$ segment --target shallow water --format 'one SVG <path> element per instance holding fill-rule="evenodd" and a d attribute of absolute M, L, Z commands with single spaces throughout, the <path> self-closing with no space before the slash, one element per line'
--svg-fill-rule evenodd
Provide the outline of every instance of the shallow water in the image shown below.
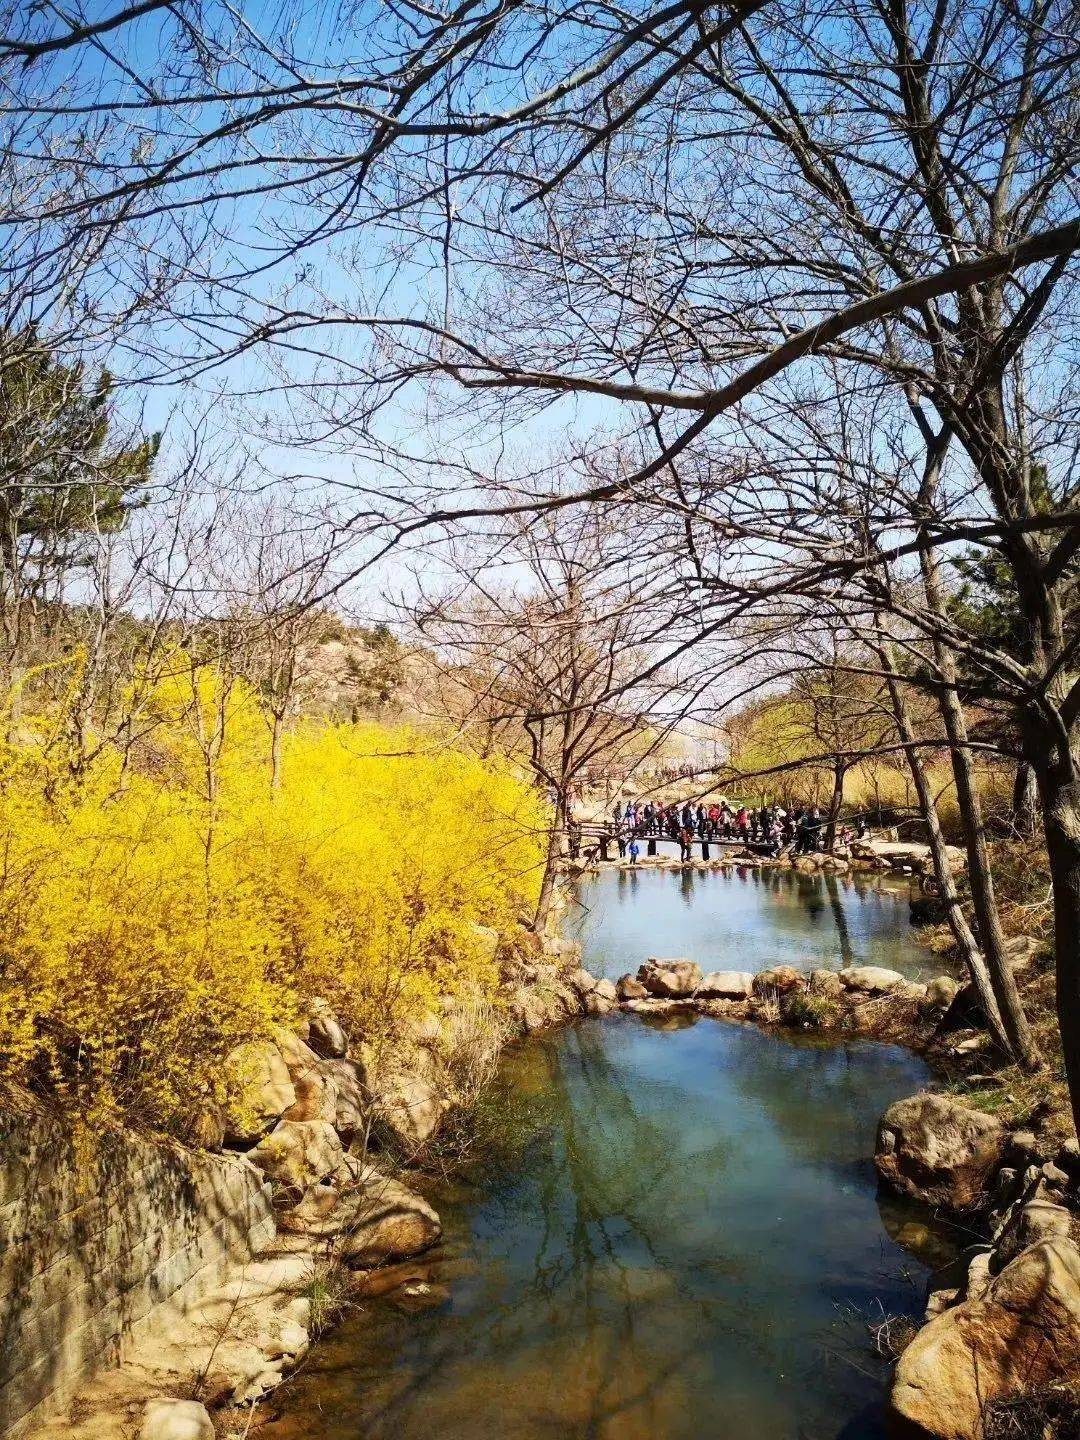
<path fill-rule="evenodd" d="M 608 870 L 579 879 L 569 929 L 582 943 L 586 966 L 614 978 L 635 968 L 649 955 L 695 959 L 706 970 L 728 969 L 756 972 L 779 963 L 800 969 L 841 968 L 870 963 L 895 969 L 911 978 L 925 979 L 941 972 L 941 962 L 920 945 L 909 921 L 910 882 L 874 876 L 839 876 L 740 866 L 715 870 Z"/>
<path fill-rule="evenodd" d="M 712 1434 L 779 1440 L 878 1437 L 884 1374 L 868 1343 L 867 1321 L 886 1313 L 919 1313 L 927 1264 L 945 1260 L 950 1244 L 915 1210 L 877 1198 L 871 1158 L 876 1120 L 889 1101 L 917 1089 L 926 1076 L 922 1061 L 899 1048 L 866 1043 L 826 1044 L 688 1016 L 657 1022 L 621 1014 L 530 1041 L 508 1053 L 489 1111 L 492 1147 L 474 1179 L 433 1193 L 447 1229 L 443 1250 L 410 1268 L 433 1288 L 421 1301 L 371 1301 L 320 1345 L 282 1400 L 285 1418 L 269 1431 L 281 1440 L 471 1440 L 494 1436 L 523 1440 L 681 1440 Z M 687 945 L 659 945 L 653 926 L 668 913 L 672 877 L 661 874 L 625 891 L 602 876 L 593 884 L 587 941 L 591 961 L 618 948 L 623 969 L 648 952 L 704 953 Z M 779 916 L 772 960 L 800 960 L 817 933 L 813 910 L 787 899 L 740 922 L 757 947 L 766 944 L 768 914 Z M 850 933 L 863 936 L 860 958 L 893 963 L 907 939 L 889 931 L 879 908 L 853 891 L 840 891 Z M 717 931 L 720 896 L 753 892 L 703 886 L 702 922 Z M 759 949 L 743 949 L 738 964 L 757 968 Z M 869 926 L 856 923 L 864 902 L 878 918 Z M 889 912 L 906 926 L 906 905 Z M 647 914 L 634 906 L 652 892 Z"/>

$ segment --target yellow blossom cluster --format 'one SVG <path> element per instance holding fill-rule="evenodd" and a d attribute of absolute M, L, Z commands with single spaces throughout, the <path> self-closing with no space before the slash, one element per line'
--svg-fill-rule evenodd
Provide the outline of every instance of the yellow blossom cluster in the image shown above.
<path fill-rule="evenodd" d="M 495 981 L 495 937 L 511 935 L 519 910 L 536 903 L 545 815 L 534 789 L 514 770 L 402 728 L 302 721 L 286 735 L 276 786 L 271 784 L 268 731 L 254 691 L 207 668 L 180 667 L 140 702 L 126 745 L 105 745 L 89 766 L 72 764 L 53 715 L 20 722 L 0 744 L 0 1078 L 86 1109 L 107 1111 L 185 1135 L 201 1104 L 220 1095 L 223 1059 L 235 1045 L 289 1023 L 315 995 L 329 999 L 355 1035 L 388 1029 L 409 1012 L 463 986 L 491 989 Z"/>

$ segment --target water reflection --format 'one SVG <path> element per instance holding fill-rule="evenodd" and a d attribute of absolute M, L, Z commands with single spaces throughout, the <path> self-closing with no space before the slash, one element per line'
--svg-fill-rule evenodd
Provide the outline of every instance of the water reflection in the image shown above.
<path fill-rule="evenodd" d="M 571 919 L 572 930 L 581 939 L 588 967 L 615 978 L 651 955 L 693 957 L 706 969 L 760 970 L 782 962 L 801 968 L 842 968 L 867 962 L 889 967 L 915 978 L 926 978 L 940 970 L 940 962 L 921 947 L 908 919 L 909 884 L 872 876 L 807 875 L 788 870 L 738 866 L 715 871 L 686 868 L 671 870 L 609 870 L 580 880 L 577 891 L 578 907 Z"/>
<path fill-rule="evenodd" d="M 915 1088 L 924 1076 L 920 1061 L 893 1047 L 789 1042 L 754 1030 L 682 1017 L 676 1031 L 626 1017 L 592 1022 L 522 1047 L 506 1059 L 497 1111 L 506 1121 L 505 1162 L 438 1201 L 448 1229 L 444 1252 L 426 1266 L 430 1280 L 449 1287 L 448 1306 L 404 1316 L 387 1301 L 374 1302 L 320 1349 L 289 1397 L 290 1417 L 269 1431 L 278 1437 L 466 1440 L 493 1434 L 531 1440 L 592 1437 L 602 1440 L 685 1440 L 713 1431 L 782 1440 L 796 1437 L 877 1436 L 881 1377 L 866 1345 L 864 1317 L 877 1306 L 914 1312 L 921 1300 L 922 1260 L 901 1248 L 906 1224 L 925 1247 L 932 1233 L 926 1217 L 892 1204 L 882 1225 L 869 1158 L 877 1114 L 892 1099 Z"/>

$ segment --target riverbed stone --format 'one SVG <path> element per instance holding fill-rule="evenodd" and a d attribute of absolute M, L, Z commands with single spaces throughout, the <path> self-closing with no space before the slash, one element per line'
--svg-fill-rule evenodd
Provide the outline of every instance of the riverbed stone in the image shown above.
<path fill-rule="evenodd" d="M 228 1098 L 222 1110 L 225 1143 L 236 1145 L 252 1144 L 267 1133 L 297 1098 L 287 1065 L 277 1046 L 269 1042 L 248 1042 L 234 1048 L 225 1059 L 223 1068 L 228 1089 Z"/>
<path fill-rule="evenodd" d="M 649 993 L 644 984 L 631 975 L 627 974 L 619 978 L 616 987 L 616 992 L 620 1001 L 644 1000 Z"/>
<path fill-rule="evenodd" d="M 214 1440 L 215 1429 L 209 1413 L 201 1403 L 191 1400 L 165 1398 L 150 1401 L 146 1406 L 142 1426 L 139 1433 L 139 1440 Z"/>
<path fill-rule="evenodd" d="M 597 978 L 582 967 L 571 972 L 567 977 L 567 981 L 580 997 L 584 998 L 597 987 Z"/>
<path fill-rule="evenodd" d="M 885 1111 L 878 1128 L 875 1163 L 880 1179 L 899 1192 L 956 1211 L 967 1211 L 979 1203 L 1003 1154 L 1006 1136 L 1003 1126 L 995 1117 L 963 1106 L 942 1095 L 925 1092 L 896 1102 Z"/>
<path fill-rule="evenodd" d="M 968 1299 L 937 1316 L 916 1335 L 899 1358 L 888 1404 L 891 1433 L 914 1440 L 976 1440 L 983 1435 L 983 1413 L 986 1402 L 1054 1384 L 1074 1373 L 1080 1346 L 1080 1255 L 1069 1241 L 1054 1238 L 1029 1247 L 1001 1271 L 978 1298 Z"/>
<path fill-rule="evenodd" d="M 342 1247 L 342 1256 L 351 1266 L 366 1267 L 421 1253 L 435 1245 L 442 1235 L 441 1221 L 435 1209 L 421 1196 L 402 1183 L 389 1177 L 373 1165 L 365 1164 L 360 1172 L 355 1212 Z"/>
<path fill-rule="evenodd" d="M 637 977 L 649 993 L 660 998 L 676 998 L 692 996 L 701 984 L 702 974 L 698 963 L 685 959 L 659 959 L 651 958 L 639 968 Z"/>
<path fill-rule="evenodd" d="M 840 980 L 846 989 L 861 993 L 874 995 L 889 992 L 905 985 L 907 978 L 897 971 L 877 966 L 857 966 L 840 973 Z"/>
<path fill-rule="evenodd" d="M 843 987 L 839 973 L 834 970 L 819 968 L 811 971 L 808 978 L 808 987 L 811 993 L 830 999 L 836 999 L 843 993 Z"/>
<path fill-rule="evenodd" d="M 805 977 L 791 966 L 777 966 L 758 973 L 754 978 L 752 984 L 753 993 L 757 996 L 767 996 L 771 994 L 784 994 L 801 986 Z"/>
<path fill-rule="evenodd" d="M 336 1172 L 343 1162 L 344 1153 L 340 1138 L 332 1125 L 324 1120 L 282 1121 L 248 1153 L 248 1158 L 280 1189 L 282 1198 L 293 1197 L 297 1199 L 312 1185 Z"/>
<path fill-rule="evenodd" d="M 753 983 L 753 975 L 747 972 L 725 971 L 714 971 L 704 975 L 695 993 L 699 999 L 713 999 L 745 1000 L 750 994 Z"/>
<path fill-rule="evenodd" d="M 925 1005 L 928 1010 L 935 1010 L 946 1011 L 953 1001 L 959 989 L 959 982 L 951 976 L 940 975 L 927 982 L 925 996 Z"/>

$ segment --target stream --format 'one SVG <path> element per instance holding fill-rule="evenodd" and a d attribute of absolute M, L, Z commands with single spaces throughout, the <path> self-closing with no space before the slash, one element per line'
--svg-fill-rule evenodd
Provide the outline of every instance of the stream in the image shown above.
<path fill-rule="evenodd" d="M 509 1050 L 485 1108 L 480 1158 L 464 1178 L 431 1189 L 447 1233 L 440 1251 L 407 1267 L 423 1294 L 367 1302 L 320 1342 L 281 1398 L 282 1417 L 262 1433 L 284 1440 L 578 1440 L 685 1440 L 711 1434 L 778 1440 L 879 1437 L 887 1371 L 870 1344 L 868 1326 L 885 1315 L 919 1315 L 928 1269 L 949 1259 L 953 1242 L 919 1209 L 878 1195 L 871 1159 L 877 1118 L 891 1101 L 917 1090 L 928 1077 L 923 1061 L 900 1047 L 778 1034 L 693 1016 L 647 1019 L 620 1013 L 525 1042 Z M 583 879 L 570 925 L 582 940 L 586 966 L 614 978 L 650 955 L 694 957 L 708 969 L 881 963 L 917 976 L 935 968 L 908 925 L 906 886 L 884 881 L 730 870 L 613 872 Z"/>

